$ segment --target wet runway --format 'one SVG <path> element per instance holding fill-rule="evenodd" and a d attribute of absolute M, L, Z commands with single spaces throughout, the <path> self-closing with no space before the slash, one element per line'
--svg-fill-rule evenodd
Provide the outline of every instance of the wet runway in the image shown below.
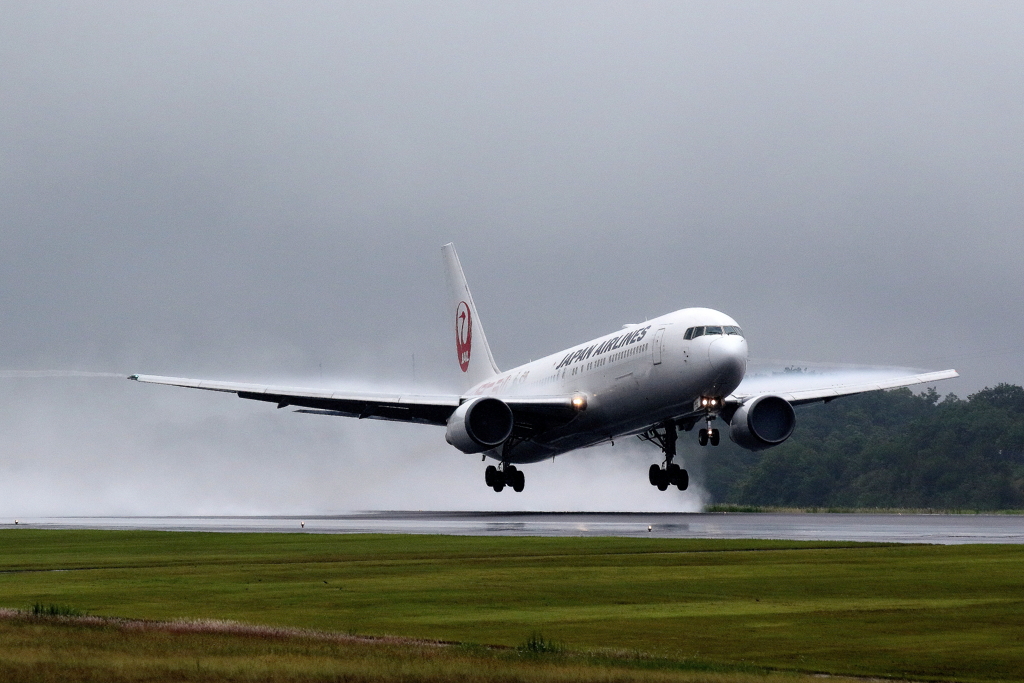
<path fill-rule="evenodd" d="M 753 513 L 548 513 L 514 512 L 385 512 L 381 511 L 322 516 L 116 517 L 47 517 L 18 519 L 18 528 L 81 529 L 136 529 L 226 532 L 363 533 L 394 533 L 517 536 L 595 536 L 742 539 L 831 540 L 947 544 L 984 543 L 1024 544 L 1024 515 L 945 515 Z M 13 519 L 1 526 L 13 527 Z"/>

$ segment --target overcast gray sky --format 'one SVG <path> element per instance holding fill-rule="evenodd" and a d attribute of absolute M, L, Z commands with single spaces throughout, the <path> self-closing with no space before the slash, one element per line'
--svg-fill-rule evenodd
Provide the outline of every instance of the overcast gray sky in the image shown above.
<path fill-rule="evenodd" d="M 959 369 L 963 377 L 940 387 L 964 395 L 999 382 L 1024 383 L 1024 268 L 1024 8 L 1018 3 L 885 2 L 149 3 L 0 3 L 0 371 L 48 369 L 405 386 L 415 383 L 443 388 L 456 367 L 438 247 L 455 240 L 499 366 L 509 367 L 637 320 L 696 304 L 724 310 L 743 325 L 754 358 Z M 300 416 L 220 395 L 139 385 L 113 378 L 7 378 L 0 378 L 0 514 L 88 513 L 321 512 L 370 507 L 472 507 L 677 509 L 698 504 L 698 493 L 666 499 L 644 482 L 648 452 L 604 449 L 529 468 L 527 492 L 516 497 L 485 490 L 479 461 L 448 448 L 440 430 Z"/>

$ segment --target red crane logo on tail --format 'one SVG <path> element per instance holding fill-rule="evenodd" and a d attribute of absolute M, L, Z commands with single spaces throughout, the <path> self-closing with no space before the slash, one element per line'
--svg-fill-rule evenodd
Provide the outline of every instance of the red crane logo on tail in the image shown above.
<path fill-rule="evenodd" d="M 465 373 L 468 369 L 471 355 L 472 333 L 472 319 L 469 306 L 463 301 L 457 306 L 456 323 L 456 346 L 460 368 Z"/>

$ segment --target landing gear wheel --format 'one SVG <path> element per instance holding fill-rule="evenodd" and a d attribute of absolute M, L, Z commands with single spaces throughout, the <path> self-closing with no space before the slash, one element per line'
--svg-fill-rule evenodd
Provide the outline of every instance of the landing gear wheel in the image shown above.
<path fill-rule="evenodd" d="M 688 473 L 685 469 L 681 469 L 675 480 L 675 483 L 679 491 L 684 491 L 688 488 L 688 484 L 689 480 Z"/>
<path fill-rule="evenodd" d="M 698 442 L 700 446 L 707 446 L 709 439 L 709 430 L 702 428 L 698 434 Z"/>
<path fill-rule="evenodd" d="M 658 486 L 658 484 L 662 469 L 656 464 L 651 464 L 649 471 L 649 481 L 652 486 Z"/>
<path fill-rule="evenodd" d="M 496 467 L 490 464 L 485 470 L 485 482 L 488 487 L 494 487 L 501 477 L 501 476 Z"/>
<path fill-rule="evenodd" d="M 523 492 L 525 485 L 525 476 L 523 472 L 518 470 L 514 470 L 511 484 L 510 484 L 515 492 Z"/>
<path fill-rule="evenodd" d="M 675 484 L 677 480 L 680 475 L 681 469 L 679 465 L 673 463 L 666 466 L 666 474 L 670 485 Z"/>
<path fill-rule="evenodd" d="M 492 487 L 495 492 L 501 492 L 505 486 L 506 485 L 502 482 L 497 482 L 499 483 L 495 483 Z"/>
<path fill-rule="evenodd" d="M 719 429 L 710 429 L 709 442 L 711 446 L 715 446 L 719 445 L 720 439 Z"/>

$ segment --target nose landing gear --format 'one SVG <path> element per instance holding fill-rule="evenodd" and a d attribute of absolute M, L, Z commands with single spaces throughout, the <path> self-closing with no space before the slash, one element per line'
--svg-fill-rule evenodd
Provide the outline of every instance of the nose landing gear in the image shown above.
<path fill-rule="evenodd" d="M 708 445 L 715 446 L 719 445 L 720 441 L 720 435 L 719 430 L 708 427 L 708 428 L 699 430 L 698 435 L 698 441 L 699 445 L 704 446 Z"/>
<path fill-rule="evenodd" d="M 721 397 L 702 397 L 696 400 L 693 408 L 704 411 L 704 418 L 706 422 L 706 428 L 702 428 L 698 433 L 698 442 L 700 446 L 705 446 L 709 444 L 716 447 L 720 442 L 720 437 L 719 430 L 711 427 L 711 422 L 716 419 L 719 410 L 723 404 Z"/>
<path fill-rule="evenodd" d="M 662 430 L 654 429 L 640 436 L 641 439 L 658 443 L 665 455 L 665 460 L 663 466 L 652 464 L 649 470 L 649 482 L 661 491 L 667 490 L 669 486 L 675 485 L 680 491 L 687 489 L 689 480 L 688 472 L 677 464 L 672 462 L 676 454 L 677 428 L 675 422 L 671 420 L 667 420 L 663 423 Z"/>
<path fill-rule="evenodd" d="M 513 465 L 503 463 L 500 468 L 492 465 L 488 466 L 485 471 L 485 483 L 496 492 L 501 492 L 505 486 L 510 486 L 515 492 L 523 492 L 525 485 L 525 475 Z"/>

